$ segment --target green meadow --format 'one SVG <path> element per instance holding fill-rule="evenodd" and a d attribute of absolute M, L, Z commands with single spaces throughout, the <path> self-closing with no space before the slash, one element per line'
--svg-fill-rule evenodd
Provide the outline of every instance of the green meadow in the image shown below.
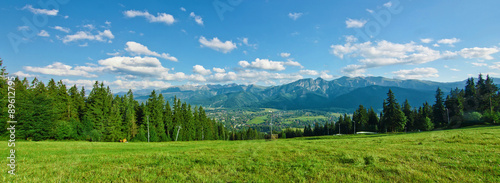
<path fill-rule="evenodd" d="M 133 143 L 64 141 L 16 142 L 16 176 L 8 175 L 7 158 L 9 150 L 5 141 L 0 149 L 0 153 L 3 157 L 1 182 L 500 182 L 500 126 L 488 127 L 472 127 L 459 129 L 414 133 L 309 137 L 271 141 L 260 140 L 246 141 L 193 141 L 189 142 Z"/>

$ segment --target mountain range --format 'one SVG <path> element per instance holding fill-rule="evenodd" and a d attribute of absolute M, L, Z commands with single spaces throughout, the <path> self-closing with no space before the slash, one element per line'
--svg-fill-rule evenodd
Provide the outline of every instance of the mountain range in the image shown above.
<path fill-rule="evenodd" d="M 381 77 L 343 77 L 329 81 L 320 78 L 314 79 L 301 79 L 291 83 L 275 86 L 241 85 L 237 84 L 215 85 L 197 85 L 199 86 L 187 85 L 177 86 L 156 90 L 157 92 L 162 93 L 165 98 L 170 100 L 175 96 L 193 105 L 200 105 L 213 108 L 270 108 L 294 110 L 301 109 L 314 109 L 344 112 L 351 112 L 361 104 L 368 108 L 372 107 L 378 111 L 382 108 L 383 99 L 387 98 L 387 93 L 390 88 L 394 92 L 399 103 L 402 104 L 406 98 L 412 106 L 420 106 L 425 102 L 434 103 L 434 96 L 438 86 L 447 95 L 451 89 L 457 88 L 462 89 L 465 87 L 465 81 L 453 82 L 446 83 L 422 80 L 406 80 L 392 79 Z M 135 98 L 140 101 L 146 101 L 152 90 L 139 90 L 134 92 Z M 125 93 L 121 92 L 116 95 L 122 95 Z"/>

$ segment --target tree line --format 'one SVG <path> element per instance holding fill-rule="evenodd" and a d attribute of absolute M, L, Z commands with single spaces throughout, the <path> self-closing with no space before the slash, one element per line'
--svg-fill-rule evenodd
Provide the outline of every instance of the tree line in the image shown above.
<path fill-rule="evenodd" d="M 345 114 L 340 116 L 337 122 L 328 122 L 323 125 L 315 123 L 314 126 L 306 125 L 303 130 L 299 129 L 292 129 L 288 128 L 283 130 L 287 138 L 307 136 L 315 136 L 339 134 L 352 134 L 359 131 L 378 132 L 383 133 L 394 132 L 428 131 L 437 128 L 450 128 L 478 124 L 500 124 L 500 95 L 498 87 L 494 84 L 493 79 L 487 75 L 485 80 L 480 73 L 477 82 L 474 82 L 474 78 L 467 78 L 465 89 L 451 89 L 449 94 L 445 98 L 442 90 L 437 88 L 435 96 L 435 102 L 431 106 L 427 101 L 417 108 L 413 108 L 406 99 L 401 106 L 397 101 L 393 92 L 389 89 L 387 97 L 383 102 L 383 111 L 378 115 L 371 106 L 368 110 L 362 104 L 350 115 Z"/>
<path fill-rule="evenodd" d="M 156 142 L 177 140 L 181 141 L 204 140 L 216 140 L 229 138 L 229 134 L 222 124 L 208 118 L 203 108 L 197 106 L 193 107 L 177 98 L 173 99 L 172 107 L 170 101 L 166 101 L 162 94 L 158 94 L 153 90 L 146 102 L 139 103 L 135 100 L 131 90 L 126 94 L 122 96 L 113 95 L 109 87 L 96 81 L 87 97 L 84 87 L 80 89 L 75 85 L 67 89 L 66 85 L 61 81 L 50 80 L 47 85 L 36 78 L 31 82 L 26 79 L 15 78 L 15 116 L 17 120 L 16 129 L 16 138 L 28 140 L 79 140 L 115 142 L 124 139 L 135 141 L 147 141 L 149 128 L 149 141 Z M 0 120 L 7 121 L 7 85 L 6 78 L 1 77 L 0 88 Z M 5 68 L 1 66 L 2 62 L 0 60 L 1 76 L 6 76 Z M 6 128 L 2 128 L 2 133 L 5 137 L 8 132 Z"/>

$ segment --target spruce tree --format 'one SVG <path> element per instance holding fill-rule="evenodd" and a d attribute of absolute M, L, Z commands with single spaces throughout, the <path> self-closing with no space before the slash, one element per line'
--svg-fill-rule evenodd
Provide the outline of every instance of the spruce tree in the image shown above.
<path fill-rule="evenodd" d="M 445 122 L 446 114 L 446 110 L 444 104 L 443 93 L 439 87 L 438 88 L 436 91 L 435 99 L 435 103 L 433 106 L 433 113 L 432 118 L 435 125 L 433 126 L 438 127 L 442 127 L 447 125 L 447 119 Z"/>
<path fill-rule="evenodd" d="M 403 131 L 406 124 L 406 118 L 404 114 L 401 110 L 401 106 L 398 104 L 396 100 L 393 92 L 389 89 L 387 101 L 384 104 L 383 114 L 382 120 L 386 126 L 388 131 L 394 132 Z"/>

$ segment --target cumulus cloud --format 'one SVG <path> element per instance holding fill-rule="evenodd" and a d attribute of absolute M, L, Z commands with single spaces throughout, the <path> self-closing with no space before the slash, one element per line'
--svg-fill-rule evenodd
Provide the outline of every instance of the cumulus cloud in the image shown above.
<path fill-rule="evenodd" d="M 442 39 L 437 41 L 437 43 L 442 44 L 448 44 L 448 45 L 453 47 L 455 43 L 461 42 L 460 41 L 460 39 L 455 38 L 451 38 L 449 39 Z"/>
<path fill-rule="evenodd" d="M 108 41 L 115 38 L 114 37 L 114 36 L 110 30 L 105 30 L 102 32 L 98 31 L 98 34 L 95 35 L 87 31 L 79 31 L 76 33 L 72 35 L 67 35 L 63 38 L 62 39 L 63 43 L 67 43 L 82 40 L 95 40 L 101 42 Z"/>
<path fill-rule="evenodd" d="M 428 67 L 424 68 L 417 68 L 410 70 L 401 70 L 393 72 L 391 73 L 395 74 L 395 77 L 401 79 L 415 79 L 428 78 L 435 77 L 433 78 L 439 77 L 437 69 L 431 67 Z"/>
<path fill-rule="evenodd" d="M 285 68 L 283 62 L 277 61 L 273 61 L 266 59 L 261 59 L 257 58 L 255 61 L 250 63 L 246 61 L 240 61 L 239 64 L 241 67 L 246 68 L 260 69 L 267 70 L 271 70 L 278 71 L 285 70 Z"/>
<path fill-rule="evenodd" d="M 161 54 L 150 50 L 145 46 L 139 43 L 131 41 L 126 42 L 126 46 L 125 50 L 129 52 L 134 55 L 140 55 L 153 56 L 163 58 L 168 60 L 177 62 L 179 60 L 175 57 L 174 57 L 167 53 L 161 53 Z"/>
<path fill-rule="evenodd" d="M 290 66 L 294 66 L 303 68 L 303 67 L 299 62 L 291 60 L 292 59 L 288 59 L 288 60 L 287 62 L 283 62 L 283 65 Z"/>
<path fill-rule="evenodd" d="M 183 7 L 181 7 L 180 10 L 185 12 L 187 10 Z"/>
<path fill-rule="evenodd" d="M 201 36 L 200 35 L 199 41 L 201 45 L 199 46 L 203 47 L 207 47 L 220 52 L 225 53 L 231 52 L 232 50 L 237 48 L 236 44 L 231 41 L 228 41 L 222 42 L 216 37 L 215 37 L 211 40 L 207 40 L 205 37 Z"/>
<path fill-rule="evenodd" d="M 237 74 L 235 72 L 231 72 L 225 73 L 219 72 L 214 74 L 209 77 L 208 76 L 208 81 L 213 82 L 229 82 L 237 80 L 238 78 Z"/>
<path fill-rule="evenodd" d="M 422 43 L 429 43 L 433 41 L 433 39 L 429 38 L 423 38 L 425 39 L 420 39 Z"/>
<path fill-rule="evenodd" d="M 222 73 L 226 72 L 225 69 L 219 68 L 214 67 L 212 70 L 217 73 Z"/>
<path fill-rule="evenodd" d="M 203 75 L 207 75 L 211 74 L 211 71 L 209 69 L 205 69 L 203 66 L 199 65 L 195 65 L 194 67 L 193 65 L 193 72 Z"/>
<path fill-rule="evenodd" d="M 54 9 L 50 10 L 46 9 L 41 9 L 33 8 L 33 6 L 31 5 L 26 5 L 21 9 L 23 10 L 27 10 L 35 14 L 41 14 L 51 16 L 56 16 L 58 14 L 59 10 Z"/>
<path fill-rule="evenodd" d="M 54 63 L 45 67 L 37 67 L 25 66 L 24 68 L 26 71 L 44 74 L 48 75 L 65 76 L 74 76 L 93 77 L 97 77 L 97 75 L 89 73 L 80 67 L 73 68 L 72 66 L 66 65 L 60 62 L 54 62 Z"/>
<path fill-rule="evenodd" d="M 474 62 L 470 64 L 472 64 L 472 65 L 480 67 L 484 66 L 488 66 L 489 65 L 485 63 L 475 62 Z"/>
<path fill-rule="evenodd" d="M 36 75 L 30 74 L 22 72 L 23 71 L 19 71 L 14 73 L 13 74 L 13 75 L 18 76 L 20 78 L 30 78 L 39 77 Z"/>
<path fill-rule="evenodd" d="M 347 42 L 345 45 L 331 45 L 331 53 L 341 58 L 347 55 L 350 55 L 354 57 L 361 57 L 360 61 L 362 65 L 351 65 L 343 69 L 343 72 L 355 72 L 354 74 L 358 75 L 364 73 L 364 69 L 388 65 L 407 64 L 420 64 L 430 62 L 441 58 L 440 52 L 421 45 L 418 45 L 413 42 L 404 44 L 392 43 L 384 40 L 376 42 L 374 45 L 372 42 L 356 43 Z"/>
<path fill-rule="evenodd" d="M 245 68 L 258 69 L 266 70 L 281 71 L 286 69 L 285 66 L 293 66 L 302 67 L 302 65 L 298 62 L 291 60 L 286 61 L 288 62 L 276 61 L 272 61 L 268 59 L 263 59 L 257 58 L 256 60 L 250 63 L 247 61 L 239 61 L 238 63 L 241 67 Z"/>
<path fill-rule="evenodd" d="M 106 68 L 106 70 L 117 73 L 123 75 L 134 75 L 144 77 L 160 77 L 164 73 L 168 72 L 168 69 L 163 67 L 158 59 L 153 57 L 138 57 L 140 56 L 132 57 L 125 57 L 117 56 L 98 61 L 98 63 Z"/>
<path fill-rule="evenodd" d="M 286 58 L 290 56 L 292 54 L 289 53 L 284 52 L 280 53 L 280 56 L 284 58 Z"/>
<path fill-rule="evenodd" d="M 59 26 L 53 26 L 55 27 L 50 27 L 56 30 L 63 31 L 61 32 L 69 33 L 70 31 L 70 29 L 68 28 L 63 27 Z"/>
<path fill-rule="evenodd" d="M 190 15 L 190 17 L 194 18 L 196 23 L 200 25 L 204 25 L 202 24 L 204 23 L 201 16 L 197 15 L 193 12 L 191 12 Z"/>
<path fill-rule="evenodd" d="M 347 28 L 362 28 L 367 22 L 367 20 L 359 20 L 347 18 L 347 20 L 345 21 Z"/>
<path fill-rule="evenodd" d="M 289 18 L 290 18 L 295 21 L 296 20 L 302 16 L 304 14 L 302 13 L 290 13 L 288 14 Z"/>
<path fill-rule="evenodd" d="M 476 47 L 472 47 L 474 48 L 464 48 L 460 50 L 458 54 L 463 57 L 466 58 L 478 58 L 488 60 L 492 60 L 495 58 L 490 55 L 500 51 L 499 48 L 495 47 L 487 48 L 486 47 L 482 48 Z"/>
<path fill-rule="evenodd" d="M 37 35 L 41 37 L 49 37 L 50 35 L 47 31 L 43 30 L 41 30 Z"/>
<path fill-rule="evenodd" d="M 143 17 L 147 19 L 150 23 L 154 23 L 158 22 L 168 24 L 166 25 L 170 25 L 174 23 L 175 21 L 174 17 L 172 15 L 164 13 L 157 13 L 157 16 L 155 16 L 146 11 L 139 11 L 133 10 L 129 10 L 123 12 L 124 15 L 129 18 L 139 17 Z"/>

